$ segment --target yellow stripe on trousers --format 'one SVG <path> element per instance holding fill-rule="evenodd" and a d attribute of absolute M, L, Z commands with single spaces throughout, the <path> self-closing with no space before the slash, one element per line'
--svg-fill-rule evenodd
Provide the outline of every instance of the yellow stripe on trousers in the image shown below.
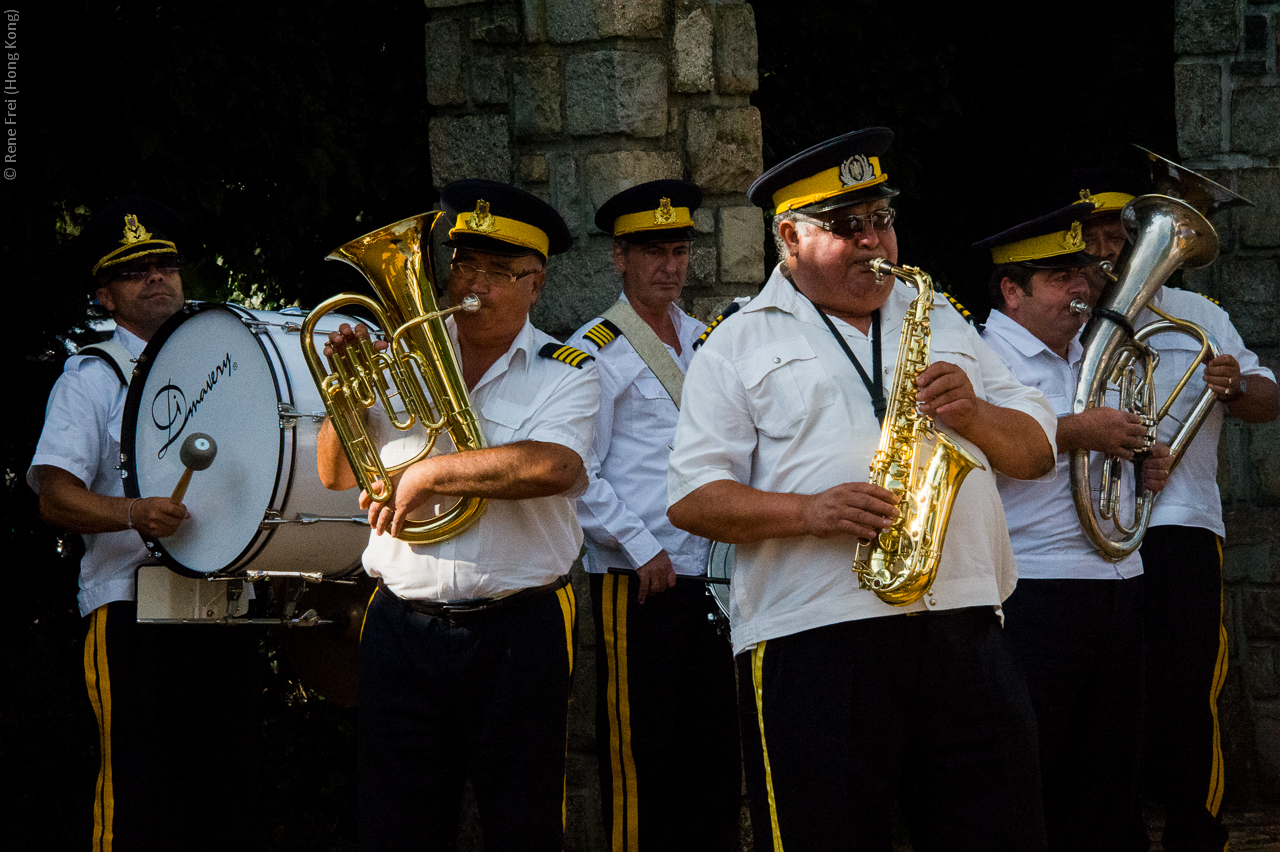
<path fill-rule="evenodd" d="M 603 577 L 603 628 L 607 666 L 607 704 L 610 735 L 612 786 L 612 829 L 610 844 L 611 852 L 624 852 L 638 849 L 638 794 L 631 740 L 627 658 L 627 607 L 630 577 L 605 573 Z"/>
<path fill-rule="evenodd" d="M 111 732 L 112 713 L 110 681 L 106 645 L 107 608 L 103 606 L 95 610 L 91 616 L 91 624 L 86 636 L 84 654 L 84 665 L 87 690 L 99 727 L 101 763 L 95 789 L 93 847 L 94 852 L 111 852 L 113 841 L 114 795 L 112 773 Z"/>
<path fill-rule="evenodd" d="M 1223 756 L 1221 746 L 1218 712 L 1218 700 L 1225 681 L 1228 665 L 1228 649 L 1227 634 L 1223 619 L 1223 592 L 1220 591 L 1219 644 L 1216 664 L 1209 702 L 1213 723 L 1212 764 L 1210 784 L 1206 803 L 1206 807 L 1210 814 L 1216 817 L 1222 803 L 1225 785 Z M 1219 558 L 1219 571 L 1221 575 L 1223 561 L 1222 539 L 1217 537 L 1216 541 Z"/>
<path fill-rule="evenodd" d="M 774 852 L 784 852 L 780 831 L 765 732 L 763 705 L 763 658 L 767 642 L 760 641 L 752 651 L 752 667 L 753 683 L 761 745 L 761 751 L 764 766 Z"/>
<path fill-rule="evenodd" d="M 574 651 L 573 630 L 576 619 L 576 599 L 571 585 L 567 585 L 556 591 L 557 599 L 561 608 L 565 623 L 567 656 L 570 680 L 572 676 L 574 661 Z M 566 772 L 562 782 L 562 831 L 567 827 L 567 759 L 568 739 L 566 731 Z"/>

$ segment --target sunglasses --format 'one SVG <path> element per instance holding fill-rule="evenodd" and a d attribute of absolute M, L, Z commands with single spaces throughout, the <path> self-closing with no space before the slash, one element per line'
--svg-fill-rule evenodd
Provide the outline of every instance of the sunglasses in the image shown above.
<path fill-rule="evenodd" d="M 869 224 L 876 232 L 885 232 L 892 226 L 897 212 L 892 208 L 885 208 L 868 214 L 860 215 L 854 214 L 830 220 L 826 220 L 805 216 L 804 220 L 830 233 L 839 240 L 850 240 L 859 237 Z"/>

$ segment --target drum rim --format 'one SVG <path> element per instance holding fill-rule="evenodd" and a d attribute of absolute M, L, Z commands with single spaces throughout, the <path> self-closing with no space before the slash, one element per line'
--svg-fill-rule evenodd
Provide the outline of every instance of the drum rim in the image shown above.
<path fill-rule="evenodd" d="M 141 406 L 141 397 L 158 351 L 182 324 L 195 316 L 208 311 L 225 311 L 243 322 L 256 320 L 250 312 L 239 306 L 218 303 L 189 301 L 157 330 L 138 359 L 130 382 L 123 413 L 120 438 L 121 468 L 125 493 L 129 498 L 140 498 L 136 457 L 137 413 Z M 159 539 L 144 538 L 144 544 L 152 556 L 180 575 L 197 578 L 230 575 L 243 565 L 247 556 L 259 552 L 269 540 L 274 530 L 259 528 L 238 555 L 221 568 L 208 572 L 198 571 L 185 565 L 172 555 Z M 284 460 L 284 436 L 281 430 L 276 477 L 269 505 L 275 506 L 281 489 L 280 465 Z M 279 379 L 275 374 L 274 363 L 258 335 L 249 331 L 270 367 L 278 401 L 280 397 Z M 290 465 L 289 482 L 284 485 L 286 497 L 292 482 L 293 459 Z"/>

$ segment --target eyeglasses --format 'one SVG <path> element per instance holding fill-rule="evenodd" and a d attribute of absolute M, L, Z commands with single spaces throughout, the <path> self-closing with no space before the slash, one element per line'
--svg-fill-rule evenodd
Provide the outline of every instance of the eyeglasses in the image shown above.
<path fill-rule="evenodd" d="M 488 285 L 495 286 L 513 285 L 522 278 L 538 273 L 540 269 L 529 270 L 518 274 L 499 270 L 485 270 L 464 262 L 453 261 L 450 265 L 452 275 L 460 281 L 467 282 L 482 278 Z"/>
<path fill-rule="evenodd" d="M 150 276 L 152 267 L 157 272 L 163 275 L 172 275 L 178 273 L 181 268 L 177 265 L 167 265 L 149 264 L 146 269 L 132 269 L 124 270 L 114 273 L 114 278 L 132 282 L 143 281 Z"/>
<path fill-rule="evenodd" d="M 804 220 L 827 231 L 839 240 L 850 240 L 859 237 L 864 231 L 867 223 L 877 232 L 885 232 L 892 226 L 897 212 L 892 208 L 884 208 L 865 215 L 848 215 L 830 221 L 804 215 Z"/>

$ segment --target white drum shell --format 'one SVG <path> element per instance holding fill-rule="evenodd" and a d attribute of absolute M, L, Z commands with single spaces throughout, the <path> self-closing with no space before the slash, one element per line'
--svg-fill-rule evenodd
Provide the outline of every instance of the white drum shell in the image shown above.
<path fill-rule="evenodd" d="M 149 344 L 131 383 L 121 439 L 125 491 L 131 496 L 170 496 L 184 469 L 178 455 L 184 438 L 197 431 L 213 437 L 218 451 L 209 469 L 194 472 L 183 501 L 191 515 L 174 535 L 149 544 L 169 567 L 188 575 L 236 574 L 250 567 L 256 570 L 317 572 L 332 579 L 357 571 L 369 528 L 359 523 L 358 489 L 332 493 L 321 485 L 316 467 L 316 441 L 326 411 L 302 355 L 299 339 L 300 315 L 248 310 L 234 305 L 192 304 Z M 355 322 L 349 317 L 328 315 L 317 330 L 317 343 L 343 322 Z M 304 516 L 346 519 L 302 523 Z"/>

